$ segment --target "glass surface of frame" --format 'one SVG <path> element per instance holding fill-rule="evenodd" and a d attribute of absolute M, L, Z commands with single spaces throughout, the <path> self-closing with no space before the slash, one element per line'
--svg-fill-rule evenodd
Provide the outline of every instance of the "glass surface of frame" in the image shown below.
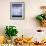
<path fill-rule="evenodd" d="M 21 20 L 25 18 L 25 6 L 24 2 L 11 2 L 10 5 L 10 19 L 14 19 L 12 20 L 19 19 L 17 20 L 21 19 Z"/>

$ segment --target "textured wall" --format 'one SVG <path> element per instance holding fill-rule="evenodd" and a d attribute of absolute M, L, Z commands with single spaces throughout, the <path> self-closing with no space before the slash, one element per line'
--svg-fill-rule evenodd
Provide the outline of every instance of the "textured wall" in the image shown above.
<path fill-rule="evenodd" d="M 36 31 L 36 29 L 41 29 L 46 30 L 46 29 L 39 26 L 35 18 L 36 15 L 41 13 L 40 6 L 45 5 L 46 5 L 46 0 L 0 0 L 0 33 L 2 34 L 3 33 L 4 35 L 4 29 L 6 25 L 15 25 L 17 27 L 18 31 L 19 31 L 18 36 L 21 36 L 23 34 L 25 36 L 31 36 L 31 34 L 35 33 Z M 10 20 L 10 2 L 18 2 L 16 1 L 20 2 L 18 1 L 22 2 L 20 1 L 25 2 L 25 20 Z M 33 33 L 32 33 L 32 32 L 33 32 Z"/>

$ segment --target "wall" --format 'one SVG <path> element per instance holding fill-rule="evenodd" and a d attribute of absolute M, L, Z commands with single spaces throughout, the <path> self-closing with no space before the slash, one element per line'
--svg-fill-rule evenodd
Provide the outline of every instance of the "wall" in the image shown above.
<path fill-rule="evenodd" d="M 46 30 L 46 29 L 39 26 L 35 18 L 36 15 L 41 13 L 40 6 L 45 5 L 46 5 L 46 0 L 13 0 L 15 1 L 11 0 L 0 0 L 0 34 L 2 34 L 3 33 L 4 35 L 4 30 L 6 25 L 13 25 L 17 27 L 18 31 L 19 31 L 18 36 L 21 36 L 23 34 L 25 36 L 31 36 L 31 33 L 36 31 L 36 29 L 41 29 Z M 20 1 L 25 2 L 25 20 L 10 20 L 10 2 L 18 2 L 16 1 L 20 2 L 18 1 L 22 2 Z"/>

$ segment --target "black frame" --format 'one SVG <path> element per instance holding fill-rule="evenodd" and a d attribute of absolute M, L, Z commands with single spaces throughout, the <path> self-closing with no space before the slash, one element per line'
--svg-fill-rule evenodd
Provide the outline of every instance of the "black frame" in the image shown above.
<path fill-rule="evenodd" d="M 10 19 L 15 20 L 23 20 L 25 17 L 25 3 L 23 2 L 10 2 Z M 16 7 L 20 6 L 20 4 L 22 8 L 22 12 L 21 15 L 12 15 L 12 8 L 15 7 Z M 19 6 L 17 6 L 17 5 L 18 5 Z M 14 7 L 12 7 L 12 6 L 13 6 Z"/>

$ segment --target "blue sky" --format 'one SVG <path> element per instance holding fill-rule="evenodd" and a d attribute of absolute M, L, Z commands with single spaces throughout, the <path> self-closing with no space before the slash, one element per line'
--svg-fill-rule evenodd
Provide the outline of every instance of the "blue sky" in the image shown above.
<path fill-rule="evenodd" d="M 12 15 L 22 15 L 22 7 L 12 7 Z"/>

